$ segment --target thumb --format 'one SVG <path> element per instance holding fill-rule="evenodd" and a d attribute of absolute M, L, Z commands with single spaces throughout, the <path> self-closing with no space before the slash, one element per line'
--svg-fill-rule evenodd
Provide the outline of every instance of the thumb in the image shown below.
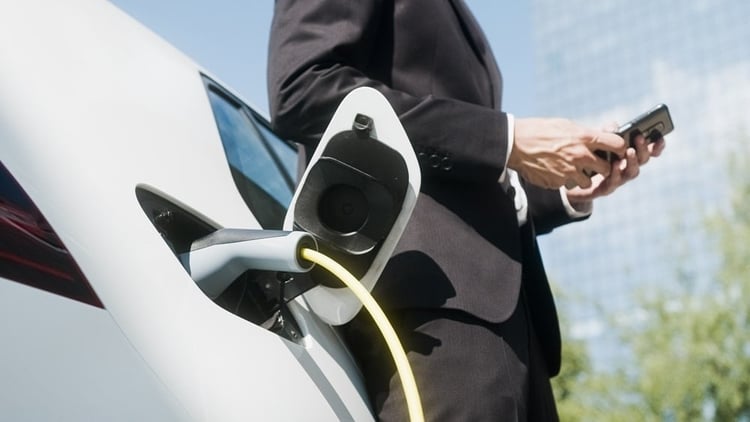
<path fill-rule="evenodd" d="M 601 128 L 602 131 L 607 132 L 614 132 L 618 129 L 620 125 L 615 121 L 611 121 L 608 123 L 604 124 Z"/>

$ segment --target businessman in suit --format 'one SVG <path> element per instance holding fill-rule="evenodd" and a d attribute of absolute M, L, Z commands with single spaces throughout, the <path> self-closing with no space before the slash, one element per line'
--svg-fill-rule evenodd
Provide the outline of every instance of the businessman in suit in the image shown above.
<path fill-rule="evenodd" d="M 567 223 L 588 218 L 593 199 L 608 194 L 638 174 L 639 166 L 663 150 L 664 140 L 648 145 L 640 138 L 635 150 L 611 132 L 588 129 L 564 119 L 518 119 L 501 109 L 502 83 L 498 67 L 479 26 L 462 0 L 276 0 L 270 41 L 268 82 L 272 122 L 278 133 L 313 150 L 341 99 L 355 87 L 371 86 L 383 93 L 396 111 L 420 160 L 422 185 L 416 208 L 397 248 L 373 293 L 395 324 L 414 370 L 428 420 L 557 420 L 549 379 L 559 372 L 561 343 L 556 311 L 535 237 Z M 367 317 L 359 315 L 346 329 L 347 338 L 362 368 L 375 413 L 383 420 L 403 420 L 406 416 L 404 400 L 386 349 Z M 623 158 L 611 164 L 593 152 L 607 150 Z"/>

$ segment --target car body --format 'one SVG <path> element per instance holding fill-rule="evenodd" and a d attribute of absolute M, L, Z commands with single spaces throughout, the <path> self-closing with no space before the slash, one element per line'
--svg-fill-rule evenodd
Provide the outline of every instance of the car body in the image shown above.
<path fill-rule="evenodd" d="M 280 229 L 296 181 L 296 153 L 292 145 L 274 136 L 266 120 L 216 78 L 109 2 L 98 0 L 27 0 L 0 4 L 0 339 L 0 415 L 6 420 L 209 420 L 368 420 L 372 417 L 358 370 L 336 330 L 311 313 L 302 300 L 290 300 L 280 316 L 273 289 L 249 294 L 248 289 L 261 289 L 273 272 L 252 272 L 215 301 L 199 289 L 177 257 L 195 239 L 220 227 Z"/>

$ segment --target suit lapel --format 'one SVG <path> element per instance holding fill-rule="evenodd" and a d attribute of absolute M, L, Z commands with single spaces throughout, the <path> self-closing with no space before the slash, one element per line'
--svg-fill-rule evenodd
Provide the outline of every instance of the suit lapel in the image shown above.
<path fill-rule="evenodd" d="M 488 74 L 492 90 L 492 97 L 493 107 L 499 108 L 500 90 L 502 84 L 501 75 L 494 57 L 488 43 L 480 26 L 469 9 L 465 4 L 463 0 L 450 0 L 451 3 L 461 25 L 462 30 L 473 50 L 483 65 Z"/>

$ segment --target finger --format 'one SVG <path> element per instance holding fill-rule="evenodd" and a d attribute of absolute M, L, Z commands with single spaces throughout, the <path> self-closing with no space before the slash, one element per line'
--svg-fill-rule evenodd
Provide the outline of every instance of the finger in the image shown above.
<path fill-rule="evenodd" d="M 587 173 L 592 174 L 589 172 L 593 171 L 595 173 L 600 174 L 604 176 L 608 176 L 611 170 L 611 163 L 607 160 L 596 154 L 590 154 L 587 159 L 584 165 L 584 174 Z"/>
<path fill-rule="evenodd" d="M 585 189 L 591 187 L 592 183 L 590 177 L 589 177 L 585 175 L 581 172 L 576 172 L 573 176 L 573 181 L 581 188 Z"/>
<path fill-rule="evenodd" d="M 619 128 L 619 124 L 617 122 L 613 121 L 602 126 L 602 131 L 607 132 L 614 132 Z"/>
<path fill-rule="evenodd" d="M 607 180 L 605 177 L 600 174 L 596 174 L 590 178 L 592 185 L 588 189 L 576 188 L 568 191 L 568 195 L 574 195 L 582 201 L 590 201 L 596 198 L 607 194 L 606 190 Z"/>
<path fill-rule="evenodd" d="M 634 143 L 635 149 L 636 156 L 637 154 L 638 163 L 642 165 L 647 163 L 651 155 L 650 149 L 645 137 L 641 133 L 635 137 Z"/>
<path fill-rule="evenodd" d="M 624 167 L 623 162 L 624 164 L 625 159 L 619 160 L 619 159 L 612 163 L 609 177 L 605 178 L 599 185 L 596 189 L 594 193 L 598 196 L 604 196 L 609 194 L 617 188 L 622 182 L 622 170 Z"/>
<path fill-rule="evenodd" d="M 629 148 L 626 153 L 626 156 L 621 163 L 621 167 L 622 175 L 623 182 L 633 179 L 638 176 L 640 171 L 640 167 L 639 158 L 637 152 L 633 148 Z M 622 168 L 623 162 L 624 164 L 624 168 Z"/>
<path fill-rule="evenodd" d="M 601 150 L 613 152 L 619 157 L 623 156 L 627 147 L 625 140 L 621 137 L 613 133 L 601 132 L 596 132 L 592 138 L 589 147 L 592 151 Z"/>
<path fill-rule="evenodd" d="M 665 139 L 664 138 L 660 138 L 660 139 L 654 142 L 649 144 L 648 146 L 650 154 L 653 157 L 659 157 L 662 153 L 666 145 Z"/>

